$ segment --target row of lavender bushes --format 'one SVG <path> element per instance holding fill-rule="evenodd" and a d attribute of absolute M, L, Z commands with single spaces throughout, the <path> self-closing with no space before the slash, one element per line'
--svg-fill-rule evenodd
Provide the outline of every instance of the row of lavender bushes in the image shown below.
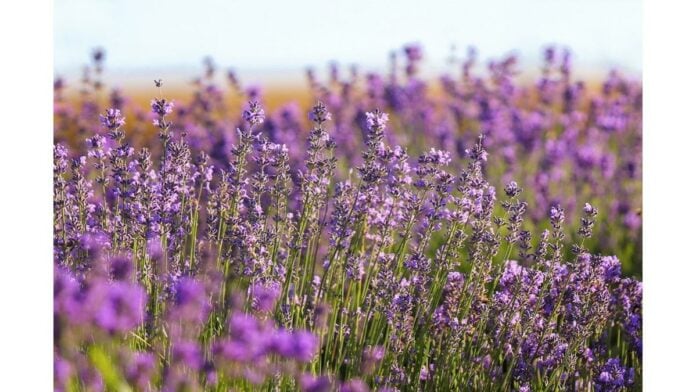
<path fill-rule="evenodd" d="M 425 82 L 418 78 L 420 49 L 409 45 L 403 74 L 394 69 L 384 82 L 379 75 L 368 75 L 365 90 L 361 90 L 357 71 L 344 83 L 334 74 L 326 86 L 312 78 L 312 91 L 320 101 L 309 112 L 309 126 L 288 106 L 268 118 L 259 102 L 250 101 L 239 120 L 229 114 L 210 63 L 192 102 L 176 106 L 163 95 L 161 80 L 149 116 L 138 114 L 114 93 L 108 109 L 100 110 L 102 52 L 95 55 L 96 78 L 87 78 L 77 109 L 62 94 L 62 81 L 56 87 L 56 144 L 54 150 L 54 342 L 56 390 L 303 390 L 307 391 L 426 390 L 621 390 L 641 387 L 641 282 L 622 274 L 621 256 L 631 276 L 640 273 L 640 85 L 612 75 L 595 96 L 571 79 L 569 59 L 547 50 L 543 75 L 533 90 L 513 82 L 514 60 L 491 63 L 489 79 L 473 76 L 468 58 L 461 80 L 444 79 L 446 94 L 427 99 Z M 145 139 L 145 126 L 156 130 L 156 137 Z"/>

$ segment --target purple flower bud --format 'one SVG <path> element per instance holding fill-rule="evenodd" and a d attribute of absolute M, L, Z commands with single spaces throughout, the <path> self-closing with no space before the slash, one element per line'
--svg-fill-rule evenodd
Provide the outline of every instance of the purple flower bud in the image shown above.
<path fill-rule="evenodd" d="M 565 218 L 564 210 L 559 206 L 552 206 L 550 210 L 550 218 L 552 221 L 559 222 L 563 222 Z"/>
<path fill-rule="evenodd" d="M 506 185 L 505 190 L 506 195 L 510 197 L 514 197 L 518 195 L 521 191 L 521 189 L 515 181 L 511 181 Z"/>
<path fill-rule="evenodd" d="M 173 111 L 174 104 L 173 101 L 166 101 L 166 99 L 152 99 L 151 104 L 152 113 L 153 113 L 161 117 L 165 116 Z"/>
<path fill-rule="evenodd" d="M 257 101 L 252 101 L 248 103 L 249 107 L 243 111 L 243 119 L 252 126 L 262 124 L 265 119 L 265 113 L 263 109 Z"/>
<path fill-rule="evenodd" d="M 328 121 L 332 119 L 331 113 L 329 112 L 326 107 L 322 102 L 318 102 L 312 109 L 309 114 L 310 120 L 319 124 Z"/>
<path fill-rule="evenodd" d="M 634 382 L 634 370 L 631 368 L 626 368 L 622 366 L 621 361 L 617 358 L 610 358 L 602 368 L 595 380 L 595 389 L 599 391 L 613 391 L 622 390 L 622 388 L 630 387 Z"/>
<path fill-rule="evenodd" d="M 611 282 L 618 281 L 621 276 L 621 264 L 619 260 L 616 256 L 601 257 L 601 267 L 603 272 L 604 278 L 607 282 Z"/>
<path fill-rule="evenodd" d="M 121 113 L 120 109 L 111 108 L 106 110 L 106 115 L 100 115 L 100 121 L 103 126 L 109 130 L 113 130 L 119 128 L 125 124 L 125 120 Z"/>
<path fill-rule="evenodd" d="M 588 203 L 585 203 L 583 210 L 585 214 L 589 215 L 596 211 L 596 210 L 593 206 Z"/>
<path fill-rule="evenodd" d="M 372 112 L 365 112 L 368 127 L 373 130 L 380 131 L 384 130 L 388 121 L 388 114 L 380 111 L 381 110 L 377 109 Z"/>

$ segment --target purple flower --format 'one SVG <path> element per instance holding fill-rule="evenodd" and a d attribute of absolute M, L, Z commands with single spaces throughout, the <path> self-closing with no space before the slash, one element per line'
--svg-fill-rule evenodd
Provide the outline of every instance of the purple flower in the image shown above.
<path fill-rule="evenodd" d="M 252 126 L 258 125 L 263 123 L 265 119 L 265 113 L 263 109 L 257 101 L 252 101 L 248 103 L 249 107 L 243 111 L 243 119 Z"/>
<path fill-rule="evenodd" d="M 431 377 L 430 373 L 430 369 L 426 366 L 424 364 L 421 368 L 419 375 L 419 380 L 422 381 L 426 381 L 430 379 Z"/>
<path fill-rule="evenodd" d="M 122 256 L 113 257 L 110 261 L 110 271 L 111 275 L 114 280 L 126 281 L 130 281 L 133 277 L 133 272 L 134 268 L 132 259 L 128 257 Z"/>
<path fill-rule="evenodd" d="M 621 264 L 616 256 L 609 256 L 603 257 L 601 259 L 600 265 L 602 269 L 604 278 L 607 282 L 615 282 L 619 280 L 621 276 Z"/>
<path fill-rule="evenodd" d="M 172 112 L 174 105 L 173 101 L 168 101 L 165 99 L 152 99 L 151 102 L 151 108 L 152 112 L 160 117 L 163 117 Z"/>
<path fill-rule="evenodd" d="M 53 286 L 54 294 L 54 315 L 65 317 L 67 321 L 75 323 L 84 318 L 82 308 L 84 300 L 84 294 L 81 289 L 79 283 L 72 273 L 61 267 L 56 267 L 54 273 L 54 282 Z"/>
<path fill-rule="evenodd" d="M 380 111 L 381 110 L 376 110 L 372 112 L 366 112 L 365 114 L 368 127 L 369 128 L 376 131 L 381 131 L 385 129 L 389 118 L 388 114 Z"/>
<path fill-rule="evenodd" d="M 317 102 L 317 103 L 312 109 L 309 114 L 310 120 L 319 124 L 326 122 L 331 120 L 331 113 L 327 109 L 325 105 L 321 102 Z"/>
<path fill-rule="evenodd" d="M 279 330 L 274 336 L 271 345 L 275 352 L 284 357 L 297 360 L 303 362 L 310 362 L 316 354 L 318 347 L 318 340 L 312 333 L 305 331 L 295 331 L 291 332 L 284 330 Z"/>
<path fill-rule="evenodd" d="M 121 111 L 119 109 L 111 108 L 106 111 L 105 115 L 100 115 L 100 121 L 103 126 L 109 130 L 114 130 L 124 125 L 125 123 L 125 118 L 121 115 Z"/>
<path fill-rule="evenodd" d="M 565 219 L 565 212 L 560 206 L 556 205 L 551 207 L 550 211 L 550 215 L 549 215 L 552 222 L 554 222 L 563 223 Z"/>
<path fill-rule="evenodd" d="M 107 234 L 100 232 L 90 232 L 81 236 L 79 240 L 79 244 L 82 249 L 87 252 L 87 258 L 94 262 L 98 261 L 103 253 L 111 248 L 111 241 Z"/>
<path fill-rule="evenodd" d="M 138 389 L 145 390 L 153 377 L 156 365 L 155 357 L 152 353 L 144 352 L 139 352 L 134 354 L 126 366 L 125 371 L 125 375 L 130 384 L 136 386 Z"/>
<path fill-rule="evenodd" d="M 123 282 L 116 282 L 110 283 L 101 281 L 94 284 L 89 291 L 87 301 L 88 309 L 94 312 L 93 317 L 96 325 L 110 333 L 121 333 L 130 331 L 136 327 L 144 321 L 145 292 L 140 286 Z"/>
<path fill-rule="evenodd" d="M 199 346 L 196 342 L 189 342 L 186 341 L 182 342 L 175 342 L 172 346 L 172 360 L 176 363 L 182 364 L 192 369 L 199 370 L 203 363 L 203 358 L 201 350 Z"/>
<path fill-rule="evenodd" d="M 444 166 L 448 165 L 451 161 L 451 156 L 449 152 L 441 150 L 437 150 L 432 147 L 427 153 L 420 156 L 419 159 L 419 163 L 424 164 L 431 164 L 437 166 Z"/>
<path fill-rule="evenodd" d="M 518 195 L 522 191 L 521 189 L 515 181 L 510 181 L 505 187 L 505 192 L 508 197 L 514 197 Z"/>
<path fill-rule="evenodd" d="M 364 374 L 370 374 L 373 372 L 383 359 L 385 355 L 385 349 L 381 346 L 376 346 L 364 349 L 362 356 L 362 360 L 361 369 Z"/>
<path fill-rule="evenodd" d="M 622 366 L 621 361 L 617 358 L 610 358 L 602 367 L 595 379 L 595 389 L 600 392 L 609 391 L 619 391 L 634 384 L 634 372 L 633 368 L 626 368 Z"/>
<path fill-rule="evenodd" d="M 199 322 L 205 320 L 210 309 L 210 305 L 203 284 L 192 278 L 185 277 L 178 280 L 174 288 L 174 304 L 175 308 L 172 313 L 173 316 L 182 320 L 187 320 Z"/>
<path fill-rule="evenodd" d="M 263 312 L 269 312 L 273 310 L 280 294 L 280 285 L 276 282 L 270 282 L 266 284 L 255 283 L 249 288 L 252 300 L 252 306 L 256 311 Z"/>
<path fill-rule="evenodd" d="M 229 339 L 217 343 L 214 348 L 214 352 L 219 356 L 227 360 L 239 362 L 246 362 L 253 361 L 267 354 L 273 343 L 273 333 L 262 326 L 258 319 L 250 315 L 239 312 L 235 312 L 230 318 L 229 329 Z"/>
<path fill-rule="evenodd" d="M 595 211 L 594 207 L 588 203 L 585 203 L 584 208 L 583 206 L 583 211 L 588 215 L 593 213 L 593 211 Z"/>
<path fill-rule="evenodd" d="M 327 376 L 320 376 L 316 377 L 309 374 L 305 374 L 300 377 L 300 387 L 303 392 L 329 392 L 332 388 L 332 384 L 330 378 Z"/>
<path fill-rule="evenodd" d="M 74 369 L 71 363 L 57 355 L 54 355 L 54 376 L 55 382 L 57 387 L 60 386 L 61 390 L 67 383 L 74 372 Z"/>
<path fill-rule="evenodd" d="M 157 238 L 153 238 L 148 240 L 147 245 L 147 252 L 149 257 L 154 260 L 158 260 L 162 258 L 164 254 L 161 241 Z"/>

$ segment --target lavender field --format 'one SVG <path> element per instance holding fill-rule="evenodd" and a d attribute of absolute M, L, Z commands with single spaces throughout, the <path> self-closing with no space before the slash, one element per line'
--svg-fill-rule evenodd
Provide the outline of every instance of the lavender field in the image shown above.
<path fill-rule="evenodd" d="M 307 88 L 314 104 L 307 108 L 295 102 L 268 103 L 262 88 L 248 87 L 239 76 L 208 61 L 186 100 L 171 100 L 167 80 L 153 78 L 149 108 L 104 82 L 105 52 L 96 50 L 82 80 L 55 78 L 54 89 L 53 223 L 54 277 L 54 386 L 57 391 L 557 391 L 619 391 L 642 389 L 642 82 L 608 69 L 601 80 L 583 80 L 576 75 L 569 52 L 552 47 L 542 50 L 535 79 L 521 78 L 519 62 L 512 56 L 490 61 L 479 59 L 473 50 L 456 64 L 457 71 L 433 80 L 422 73 L 423 48 L 410 44 L 391 56 L 391 68 L 385 73 L 362 72 L 359 67 L 307 70 Z"/>

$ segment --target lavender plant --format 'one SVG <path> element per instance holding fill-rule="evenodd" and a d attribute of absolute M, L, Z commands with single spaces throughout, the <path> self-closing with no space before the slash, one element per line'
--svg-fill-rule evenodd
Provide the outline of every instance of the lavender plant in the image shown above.
<path fill-rule="evenodd" d="M 417 46 L 406 47 L 405 75 L 397 75 L 397 55 L 388 82 L 370 74 L 365 94 L 358 93 L 357 71 L 344 83 L 334 71 L 329 87 L 311 79 L 319 101 L 310 109 L 308 130 L 295 109 L 285 107 L 268 116 L 258 100 L 249 101 L 239 118 L 229 116 L 218 90 L 210 86 L 216 69 L 210 60 L 192 103 L 176 107 L 162 92 L 162 80 L 151 106 L 150 133 L 160 135 L 144 145 L 135 131 L 145 118 L 131 120 L 123 106 L 111 105 L 100 116 L 83 110 L 71 113 L 62 95 L 56 92 L 56 142 L 54 150 L 54 342 L 55 390 L 169 390 L 173 391 L 270 390 L 339 391 L 396 390 L 581 390 L 612 391 L 640 389 L 642 373 L 642 285 L 636 278 L 623 275 L 620 258 L 598 253 L 636 238 L 634 233 L 600 242 L 596 236 L 618 226 L 607 222 L 628 219 L 630 207 L 613 209 L 595 188 L 619 186 L 618 203 L 631 203 L 640 184 L 640 153 L 639 87 L 613 74 L 586 110 L 580 104 L 583 88 L 570 81 L 570 60 L 550 50 L 532 108 L 521 103 L 533 92 L 512 82 L 513 59 L 490 64 L 490 81 L 472 76 L 473 58 L 466 59 L 462 81 L 446 80 L 443 102 L 425 97 L 417 69 L 423 53 Z M 96 134 L 87 136 L 69 124 L 98 123 Z M 572 184 L 573 195 L 559 193 L 554 184 Z M 83 136 L 83 147 L 68 144 L 72 135 Z M 587 203 L 577 208 L 576 199 L 586 197 Z M 235 92 L 242 89 L 232 72 Z M 630 221 L 626 232 L 640 226 Z M 433 148 L 417 148 L 428 141 Z"/>

